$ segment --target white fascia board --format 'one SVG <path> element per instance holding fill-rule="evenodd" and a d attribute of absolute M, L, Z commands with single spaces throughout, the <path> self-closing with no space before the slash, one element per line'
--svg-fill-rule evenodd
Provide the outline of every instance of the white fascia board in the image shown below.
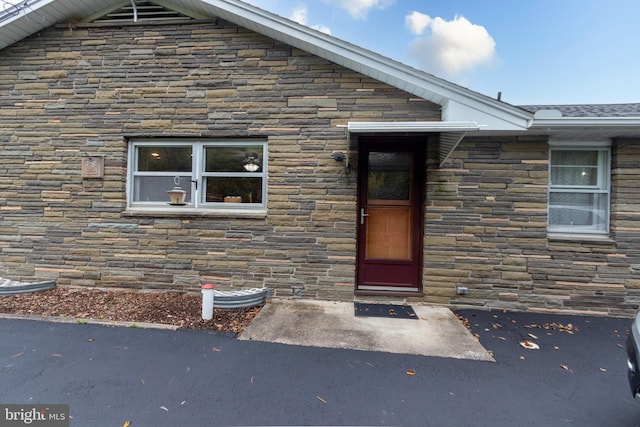
<path fill-rule="evenodd" d="M 389 133 L 393 132 L 410 133 L 435 132 L 463 132 L 478 131 L 480 128 L 477 123 L 469 121 L 453 122 L 429 121 L 431 122 L 348 122 L 347 127 L 348 132 L 353 133 Z"/>

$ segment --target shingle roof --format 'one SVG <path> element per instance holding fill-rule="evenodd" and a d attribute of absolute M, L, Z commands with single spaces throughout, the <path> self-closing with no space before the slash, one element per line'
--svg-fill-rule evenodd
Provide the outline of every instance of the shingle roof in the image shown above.
<path fill-rule="evenodd" d="M 561 112 L 563 117 L 640 117 L 640 103 L 628 103 L 626 104 L 603 104 L 549 105 L 528 105 L 519 107 L 527 111 L 534 113 L 540 110 L 557 110 Z"/>

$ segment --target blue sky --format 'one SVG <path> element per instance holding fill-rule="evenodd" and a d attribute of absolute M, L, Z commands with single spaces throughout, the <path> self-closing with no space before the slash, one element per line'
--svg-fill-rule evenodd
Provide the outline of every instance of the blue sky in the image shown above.
<path fill-rule="evenodd" d="M 503 101 L 518 105 L 531 104 L 564 104 L 640 102 L 640 0 L 386 0 L 247 0 L 252 4 L 441 77 L 494 98 L 501 91 Z"/>

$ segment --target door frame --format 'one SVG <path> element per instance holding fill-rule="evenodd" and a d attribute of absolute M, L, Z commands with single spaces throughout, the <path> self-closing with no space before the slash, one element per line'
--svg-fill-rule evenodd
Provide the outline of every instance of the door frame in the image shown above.
<path fill-rule="evenodd" d="M 409 295 L 414 296 L 423 294 L 423 262 L 424 216 L 425 210 L 424 206 L 426 186 L 425 181 L 426 167 L 425 150 L 427 140 L 427 136 L 359 136 L 358 141 L 358 146 L 357 209 L 356 214 L 357 233 L 355 295 L 377 295 L 394 296 Z M 400 290 L 388 289 L 394 286 L 383 287 L 385 289 L 360 289 L 362 277 L 361 269 L 364 268 L 365 254 L 364 244 L 366 227 L 360 223 L 360 210 L 366 207 L 367 194 L 368 162 L 364 157 L 368 152 L 377 150 L 386 151 L 411 151 L 414 155 L 414 171 L 412 183 L 416 206 L 414 210 L 412 244 L 414 249 L 412 263 L 415 270 L 413 280 L 415 284 L 415 290 L 399 289 Z M 376 285 L 365 285 L 371 287 Z"/>

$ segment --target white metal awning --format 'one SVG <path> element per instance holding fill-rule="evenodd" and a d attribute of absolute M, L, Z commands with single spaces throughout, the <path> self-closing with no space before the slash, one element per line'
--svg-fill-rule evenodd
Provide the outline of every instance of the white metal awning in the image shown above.
<path fill-rule="evenodd" d="M 463 132 L 476 131 L 480 130 L 480 126 L 474 121 L 426 121 L 422 122 L 348 122 L 347 128 L 350 133 L 356 133 L 360 134 L 367 133 L 375 133 L 408 132 L 412 133 L 429 132 Z"/>
<path fill-rule="evenodd" d="M 348 122 L 347 127 L 348 132 L 355 134 L 408 133 L 440 133 L 439 155 L 440 165 L 441 167 L 465 136 L 469 132 L 475 132 L 480 130 L 481 126 L 474 121 L 430 121 L 428 122 Z"/>

